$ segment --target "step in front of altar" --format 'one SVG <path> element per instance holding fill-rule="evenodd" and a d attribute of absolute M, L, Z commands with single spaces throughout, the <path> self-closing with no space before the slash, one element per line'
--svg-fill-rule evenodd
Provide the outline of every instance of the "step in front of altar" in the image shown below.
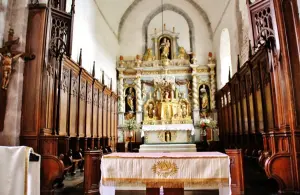
<path fill-rule="evenodd" d="M 164 152 L 196 152 L 196 144 L 142 144 L 144 145 L 140 145 L 139 153 L 147 153 Z"/>

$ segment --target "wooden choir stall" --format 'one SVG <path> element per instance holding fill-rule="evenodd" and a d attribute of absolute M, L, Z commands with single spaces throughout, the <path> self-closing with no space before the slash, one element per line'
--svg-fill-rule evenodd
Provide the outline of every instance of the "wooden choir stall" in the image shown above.
<path fill-rule="evenodd" d="M 29 13 L 26 46 L 26 50 L 35 54 L 36 59 L 27 63 L 24 70 L 24 84 L 22 104 L 22 111 L 20 144 L 32 147 L 38 153 L 42 155 L 41 168 L 41 192 L 48 194 L 53 193 L 53 184 L 61 185 L 64 178 L 64 174 L 68 171 L 74 173 L 76 166 L 82 170 L 89 165 L 85 163 L 93 163 L 94 156 L 96 155 L 99 163 L 102 155 L 101 149 L 105 154 L 109 151 L 115 151 L 117 139 L 117 94 L 112 91 L 112 85 L 106 86 L 104 82 L 104 71 L 101 80 L 95 79 L 95 65 L 94 63 L 92 74 L 82 67 L 82 51 L 80 51 L 80 56 L 78 62 L 75 62 L 70 59 L 72 47 L 72 30 L 74 14 L 75 1 L 73 0 L 71 12 L 67 13 L 65 9 L 66 5 L 66 1 L 61 1 L 57 4 L 52 1 L 47 4 L 29 4 Z M 93 182 L 85 180 L 96 178 L 90 174 L 101 174 L 89 170 L 90 177 L 84 179 L 87 187 Z"/>
<path fill-rule="evenodd" d="M 238 70 L 224 87 L 217 92 L 218 117 L 220 130 L 220 140 L 222 140 L 225 148 L 241 148 L 246 158 L 254 159 L 264 170 L 267 177 L 276 180 L 280 193 L 300 191 L 299 168 L 300 137 L 299 130 L 299 118 L 300 112 L 299 97 L 299 79 L 296 75 L 300 73 L 299 67 L 300 63 L 299 56 L 299 22 L 296 2 L 273 0 L 263 0 L 248 4 L 253 33 L 254 43 L 254 50 L 250 45 L 249 52 L 249 60 L 242 64 L 238 61 Z"/>

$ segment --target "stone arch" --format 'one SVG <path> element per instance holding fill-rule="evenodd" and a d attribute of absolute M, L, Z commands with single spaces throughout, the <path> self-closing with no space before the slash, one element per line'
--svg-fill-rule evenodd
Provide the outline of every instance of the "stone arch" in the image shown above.
<path fill-rule="evenodd" d="M 190 47 L 190 51 L 195 52 L 195 30 L 194 25 L 192 20 L 186 12 L 180 8 L 177 7 L 171 4 L 164 4 L 162 7 L 162 5 L 158 7 L 149 14 L 145 19 L 143 23 L 142 29 L 143 41 L 145 49 L 145 51 L 146 51 L 148 43 L 148 27 L 152 19 L 163 11 L 172 11 L 182 16 L 186 21 L 188 25 L 189 29 Z"/>
<path fill-rule="evenodd" d="M 130 14 L 135 8 L 138 4 L 142 2 L 144 0 L 134 0 L 132 4 L 127 8 L 125 12 L 122 16 L 119 23 L 118 32 L 118 39 L 120 42 L 120 38 L 121 32 L 125 23 L 125 22 Z M 195 7 L 195 8 L 198 12 L 203 18 L 205 22 L 208 29 L 210 35 L 210 39 L 212 39 L 213 35 L 213 33 L 210 21 L 207 14 L 202 7 L 193 0 L 184 0 L 186 1 Z"/>

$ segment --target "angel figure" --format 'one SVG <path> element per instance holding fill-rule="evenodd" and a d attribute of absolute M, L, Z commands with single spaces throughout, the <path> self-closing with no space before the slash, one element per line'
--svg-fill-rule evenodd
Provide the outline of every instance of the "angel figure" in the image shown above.
<path fill-rule="evenodd" d="M 10 52 L 6 52 L 8 53 L 2 54 L 0 53 L 1 60 L 2 72 L 3 73 L 2 80 L 2 89 L 7 90 L 11 75 L 12 69 L 12 65 L 16 63 L 19 58 L 20 57 L 24 54 L 23 53 L 17 54 L 13 56 L 12 55 Z"/>

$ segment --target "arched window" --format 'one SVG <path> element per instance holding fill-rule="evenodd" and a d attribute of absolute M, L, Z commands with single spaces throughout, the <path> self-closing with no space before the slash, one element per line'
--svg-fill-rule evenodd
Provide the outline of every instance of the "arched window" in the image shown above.
<path fill-rule="evenodd" d="M 232 72 L 231 69 L 232 65 L 231 62 L 231 56 L 230 39 L 229 32 L 227 28 L 226 28 L 222 30 L 220 40 L 220 53 L 221 71 L 221 87 L 223 87 L 228 81 L 229 69 L 230 67 L 230 72 Z"/>

